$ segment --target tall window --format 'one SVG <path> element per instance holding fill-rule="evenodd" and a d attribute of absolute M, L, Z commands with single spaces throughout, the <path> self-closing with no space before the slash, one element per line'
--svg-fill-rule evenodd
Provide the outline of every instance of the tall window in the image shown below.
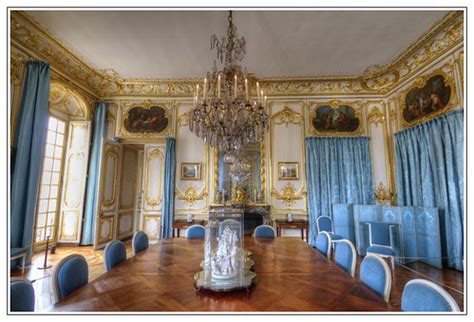
<path fill-rule="evenodd" d="M 37 246 L 46 242 L 47 235 L 51 241 L 56 241 L 56 224 L 59 205 L 62 168 L 66 131 L 66 123 L 50 115 L 49 119 L 47 137 L 44 156 L 39 199 L 37 209 L 35 228 L 35 245 Z"/>

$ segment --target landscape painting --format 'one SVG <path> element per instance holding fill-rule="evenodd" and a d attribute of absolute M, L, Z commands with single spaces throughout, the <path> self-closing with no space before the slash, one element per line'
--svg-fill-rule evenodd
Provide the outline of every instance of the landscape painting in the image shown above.
<path fill-rule="evenodd" d="M 133 133 L 159 133 L 166 129 L 168 125 L 169 121 L 166 115 L 166 111 L 163 107 L 157 106 L 152 106 L 148 108 L 138 106 L 130 109 L 128 112 L 127 118 L 124 121 L 124 126 L 127 131 Z"/>
<path fill-rule="evenodd" d="M 435 75 L 428 79 L 422 88 L 416 87 L 410 90 L 405 97 L 405 105 L 403 111 L 403 117 L 406 122 L 414 122 L 429 115 L 442 110 L 445 109 L 448 104 L 451 97 L 451 86 L 447 85 L 443 75 Z"/>
<path fill-rule="evenodd" d="M 359 128 L 360 122 L 359 118 L 356 115 L 355 111 L 353 107 L 348 105 L 341 105 L 337 107 L 332 107 L 329 105 L 321 105 L 316 108 L 312 123 L 315 129 L 320 132 L 343 132 L 350 133 L 355 131 Z"/>
<path fill-rule="evenodd" d="M 181 163 L 181 180 L 200 180 L 201 176 L 201 163 Z"/>

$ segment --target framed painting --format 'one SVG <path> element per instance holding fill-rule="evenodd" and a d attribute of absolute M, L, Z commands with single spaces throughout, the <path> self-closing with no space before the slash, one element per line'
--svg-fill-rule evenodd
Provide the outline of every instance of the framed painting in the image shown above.
<path fill-rule="evenodd" d="M 169 121 L 167 116 L 166 109 L 160 106 L 152 106 L 145 107 L 147 106 L 135 106 L 128 110 L 123 124 L 126 130 L 130 133 L 136 133 L 140 134 L 147 133 L 159 133 L 163 131 L 168 127 Z"/>
<path fill-rule="evenodd" d="M 312 113 L 311 122 L 315 130 L 316 134 L 355 134 L 359 129 L 361 124 L 360 117 L 356 111 L 352 106 L 343 103 L 334 105 L 328 104 L 322 104 L 316 107 L 315 108 Z"/>
<path fill-rule="evenodd" d="M 440 73 L 433 75 L 417 80 L 413 86 L 409 88 L 405 95 L 402 115 L 404 122 L 410 124 L 419 123 L 427 119 L 438 115 L 447 110 L 452 94 L 453 86 L 448 81 L 446 76 Z"/>
<path fill-rule="evenodd" d="M 298 180 L 299 178 L 299 163 L 297 162 L 278 162 L 278 179 L 281 180 Z"/>
<path fill-rule="evenodd" d="M 200 180 L 201 178 L 201 163 L 181 163 L 181 180 Z"/>

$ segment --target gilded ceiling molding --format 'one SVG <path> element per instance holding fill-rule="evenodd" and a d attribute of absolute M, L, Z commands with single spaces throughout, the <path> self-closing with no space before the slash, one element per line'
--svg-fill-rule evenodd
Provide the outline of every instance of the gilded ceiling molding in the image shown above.
<path fill-rule="evenodd" d="M 282 96 L 361 95 L 385 95 L 389 93 L 419 70 L 426 66 L 463 41 L 463 11 L 451 11 L 391 63 L 383 66 L 371 66 L 362 75 L 351 76 L 294 78 L 252 78 L 251 82 L 259 81 L 263 90 L 270 96 Z M 21 47 L 35 53 L 42 59 L 50 63 L 52 67 L 60 71 L 76 82 L 91 90 L 98 97 L 106 98 L 119 97 L 148 96 L 159 97 L 192 97 L 195 86 L 200 83 L 202 79 L 123 79 L 114 70 L 96 70 L 89 65 L 81 58 L 54 37 L 24 12 L 14 10 L 11 14 L 11 33 L 12 45 Z"/>
<path fill-rule="evenodd" d="M 92 114 L 93 102 L 89 101 L 61 82 L 52 81 L 50 87 L 50 95 L 49 100 L 50 108 L 73 119 L 79 119 L 88 120 L 92 119 Z"/>
<path fill-rule="evenodd" d="M 385 117 L 383 113 L 381 112 L 379 108 L 375 106 L 375 107 L 372 108 L 368 114 L 367 119 L 369 124 L 375 124 L 376 126 L 379 124 L 383 124 Z"/>

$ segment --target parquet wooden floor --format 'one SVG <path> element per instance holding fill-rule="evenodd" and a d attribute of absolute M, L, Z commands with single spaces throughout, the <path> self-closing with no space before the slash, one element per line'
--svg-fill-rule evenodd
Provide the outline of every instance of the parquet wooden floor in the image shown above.
<path fill-rule="evenodd" d="M 56 302 L 53 290 L 52 277 L 56 264 L 63 258 L 71 254 L 76 253 L 83 255 L 87 259 L 89 266 L 89 277 L 90 282 L 104 273 L 103 260 L 103 250 L 94 251 L 92 247 L 86 246 L 80 247 L 57 247 L 55 254 L 49 254 L 48 259 L 48 264 L 53 265 L 50 269 L 44 270 L 40 270 L 37 268 L 43 265 L 44 253 L 38 253 L 34 255 L 32 265 L 26 269 L 24 277 L 33 281 L 36 297 L 36 311 L 39 312 L 50 306 Z M 463 273 L 452 269 L 446 269 L 440 270 L 431 266 L 418 262 L 406 265 L 396 265 L 393 275 L 393 280 L 390 304 L 397 308 L 400 307 L 401 296 L 404 285 L 410 280 L 416 278 L 422 278 L 430 280 L 438 284 L 448 291 L 454 298 L 462 310 L 463 306 L 464 291 L 463 288 Z M 127 251 L 127 258 L 132 257 L 131 242 L 129 241 L 125 243 Z M 359 276 L 359 267 L 362 256 L 358 260 L 356 268 L 356 276 Z M 13 270 L 11 276 L 21 276 L 20 270 Z M 295 238 L 293 237 L 282 237 L 285 238 Z"/>

